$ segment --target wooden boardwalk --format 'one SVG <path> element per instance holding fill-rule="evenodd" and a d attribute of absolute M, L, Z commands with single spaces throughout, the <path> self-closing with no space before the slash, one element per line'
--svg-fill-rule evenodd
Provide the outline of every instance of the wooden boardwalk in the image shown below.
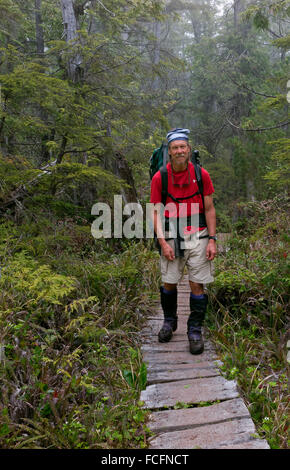
<path fill-rule="evenodd" d="M 163 321 L 163 315 L 161 307 L 156 307 L 156 314 L 150 318 L 143 334 L 143 359 L 148 368 L 147 387 L 141 394 L 141 399 L 144 403 L 145 408 L 151 410 L 148 426 L 155 433 L 150 442 L 150 449 L 270 449 L 267 441 L 256 437 L 256 430 L 247 408 L 239 395 L 235 381 L 229 381 L 222 377 L 219 371 L 220 363 L 217 359 L 213 346 L 209 340 L 205 337 L 205 351 L 200 355 L 195 356 L 189 353 L 186 324 L 189 313 L 189 295 L 190 291 L 187 276 L 178 285 L 178 328 L 169 343 L 159 343 L 157 335 Z"/>

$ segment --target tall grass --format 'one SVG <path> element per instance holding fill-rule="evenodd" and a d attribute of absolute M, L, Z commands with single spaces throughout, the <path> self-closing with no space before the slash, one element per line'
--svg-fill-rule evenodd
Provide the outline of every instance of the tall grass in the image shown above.
<path fill-rule="evenodd" d="M 246 219 L 238 224 L 228 245 L 227 250 L 220 254 L 216 262 L 216 280 L 210 290 L 211 304 L 208 320 L 208 326 L 223 363 L 222 370 L 227 378 L 236 380 L 253 418 L 259 435 L 266 438 L 272 448 L 289 448 L 287 429 L 289 413 L 289 390 L 288 386 L 289 366 L 287 359 L 287 342 L 290 338 L 289 325 L 289 242 L 287 207 L 287 201 L 280 198 L 272 201 L 252 203 L 247 206 L 248 215 Z"/>

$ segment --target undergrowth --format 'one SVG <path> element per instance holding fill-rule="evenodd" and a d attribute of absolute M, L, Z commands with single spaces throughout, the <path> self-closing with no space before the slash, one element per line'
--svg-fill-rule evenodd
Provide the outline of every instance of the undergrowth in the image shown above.
<path fill-rule="evenodd" d="M 87 220 L 73 215 L 69 217 L 41 216 L 36 217 L 25 216 L 18 225 L 11 219 L 2 219 L 0 253 L 1 258 L 0 301 L 0 448 L 7 448 L 87 448 L 141 448 L 146 446 L 148 433 L 145 425 L 147 413 L 139 401 L 140 392 L 146 385 L 146 368 L 140 353 L 140 330 L 152 303 L 152 287 L 157 290 L 158 281 L 157 254 L 144 242 L 94 240 L 90 232 L 90 225 Z"/>
<path fill-rule="evenodd" d="M 25 212 L 20 221 L 3 217 L 0 224 L 1 236 L 0 249 L 1 265 L 0 290 L 0 448 L 81 449 L 144 448 L 151 431 L 146 426 L 148 414 L 139 401 L 140 391 L 146 386 L 146 368 L 140 352 L 140 332 L 152 305 L 152 292 L 158 292 L 159 282 L 158 255 L 150 243 L 118 240 L 94 240 L 91 234 L 89 217 L 72 208 L 70 216 L 65 215 L 67 210 L 59 200 L 57 210 L 49 208 L 36 214 Z M 211 308 L 206 322 L 223 364 L 222 373 L 229 379 L 235 379 L 255 423 L 259 436 L 265 437 L 272 448 L 288 448 L 287 425 L 289 410 L 287 347 L 289 336 L 289 284 L 287 202 L 280 199 L 246 206 L 247 217 L 236 225 L 226 251 L 216 259 L 216 279 L 210 288 Z"/>
<path fill-rule="evenodd" d="M 280 197 L 275 200 L 249 204 L 245 207 L 247 218 L 239 221 L 223 253 L 218 256 L 215 263 L 216 269 L 216 278 L 210 289 L 211 306 L 207 323 L 223 364 L 222 371 L 226 378 L 236 380 L 241 393 L 245 400 L 255 424 L 259 436 L 266 438 L 271 448 L 288 448 L 289 391 L 288 387 L 289 365 L 287 361 L 287 342 L 290 338 L 289 325 L 289 233 L 287 207 L 287 201 Z"/>

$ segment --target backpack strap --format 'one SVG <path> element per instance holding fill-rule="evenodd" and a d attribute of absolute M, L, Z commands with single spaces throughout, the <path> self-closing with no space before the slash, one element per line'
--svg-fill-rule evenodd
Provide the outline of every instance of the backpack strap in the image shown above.
<path fill-rule="evenodd" d="M 161 201 L 164 206 L 166 205 L 166 201 L 168 193 L 168 174 L 166 164 L 164 166 L 160 168 L 161 178 L 162 188 L 161 193 L 161 197 L 162 201 Z"/>
<path fill-rule="evenodd" d="M 199 162 L 199 152 L 198 150 L 194 150 L 192 153 L 191 161 L 194 166 L 195 172 L 196 177 L 199 189 L 199 191 L 201 195 L 203 204 L 203 209 L 204 207 L 204 201 L 203 188 L 202 173 L 201 166 Z"/>
<path fill-rule="evenodd" d="M 166 156 L 163 148 L 163 163 L 165 160 L 165 165 L 164 165 L 159 169 L 161 176 L 161 182 L 162 186 L 161 193 L 161 201 L 164 207 L 166 203 L 168 192 L 168 174 L 166 164 L 166 160 L 167 156 Z M 154 230 L 154 236 L 155 244 L 158 249 L 160 256 L 161 254 L 161 248 L 157 239 L 157 236 Z"/>
<path fill-rule="evenodd" d="M 168 173 L 166 164 L 162 167 L 160 168 L 162 188 L 161 193 L 162 204 L 165 206 L 166 204 L 166 200 L 168 195 L 177 203 L 200 194 L 202 198 L 203 203 L 203 207 L 204 207 L 203 184 L 202 178 L 201 167 L 194 158 L 192 161 L 193 165 L 194 163 L 195 173 L 199 189 L 200 190 L 192 195 L 191 195 L 184 198 L 177 198 L 177 199 L 170 194 L 168 192 Z M 164 151 L 163 157 L 165 158 L 165 153 Z"/>
<path fill-rule="evenodd" d="M 185 200 L 188 199 L 190 199 L 202 193 L 199 192 L 201 191 L 198 191 L 193 194 L 185 197 L 183 197 L 175 198 L 172 194 L 168 193 L 168 197 L 169 197 L 174 201 L 178 203 L 180 203 Z"/>
<path fill-rule="evenodd" d="M 193 162 L 195 170 L 195 172 L 199 189 L 199 191 L 202 197 L 203 202 L 203 206 L 204 208 L 204 204 L 203 187 L 202 174 L 201 167 L 197 162 Z"/>

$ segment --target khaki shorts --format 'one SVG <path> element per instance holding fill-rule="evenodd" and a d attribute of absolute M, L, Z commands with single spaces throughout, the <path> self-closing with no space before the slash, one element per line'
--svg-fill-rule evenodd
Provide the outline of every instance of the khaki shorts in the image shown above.
<path fill-rule="evenodd" d="M 163 254 L 160 258 L 160 266 L 162 279 L 162 283 L 177 284 L 182 278 L 185 266 L 187 267 L 190 281 L 197 283 L 204 284 L 210 283 L 214 281 L 214 266 L 212 261 L 207 260 L 206 255 L 206 250 L 208 243 L 208 238 L 198 239 L 194 234 L 188 244 L 187 243 L 188 249 L 185 244 L 184 257 L 176 257 L 173 261 L 169 261 Z M 206 228 L 198 233 L 199 236 L 207 235 L 208 232 Z M 167 240 L 167 243 L 174 249 L 174 240 Z"/>

